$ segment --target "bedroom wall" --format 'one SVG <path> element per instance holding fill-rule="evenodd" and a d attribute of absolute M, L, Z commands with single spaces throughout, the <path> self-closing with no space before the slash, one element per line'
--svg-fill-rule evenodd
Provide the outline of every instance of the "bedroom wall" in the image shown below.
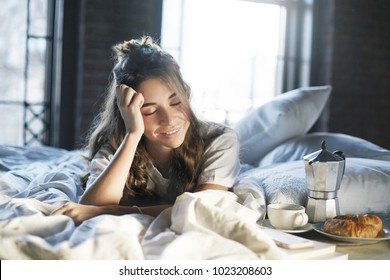
<path fill-rule="evenodd" d="M 390 24 L 390 1 L 384 0 L 367 1 L 363 0 L 345 0 L 341 1 L 327 0 L 317 0 L 315 4 L 316 40 L 314 51 L 312 84 L 326 83 L 333 85 L 332 97 L 321 121 L 320 129 L 326 129 L 333 132 L 346 133 L 369 140 L 383 147 L 390 148 Z"/>

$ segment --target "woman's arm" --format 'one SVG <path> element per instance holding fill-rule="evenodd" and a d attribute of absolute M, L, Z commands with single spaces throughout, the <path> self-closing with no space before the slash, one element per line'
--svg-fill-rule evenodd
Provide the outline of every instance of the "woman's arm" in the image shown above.
<path fill-rule="evenodd" d="M 109 164 L 96 179 L 87 189 L 83 195 L 80 201 L 81 204 L 94 205 L 105 205 L 118 204 L 123 194 L 123 189 L 125 185 L 128 175 L 135 153 L 139 140 L 139 136 L 132 134 L 126 134 L 121 144 Z"/>
<path fill-rule="evenodd" d="M 84 221 L 93 217 L 104 214 L 119 215 L 132 214 L 136 213 L 143 214 L 155 217 L 161 213 L 165 209 L 172 206 L 171 204 L 165 204 L 152 206 L 142 207 L 131 206 L 111 205 L 102 205 L 98 206 L 94 205 L 87 205 L 70 202 L 65 204 L 61 207 L 53 211 L 51 215 L 64 215 L 68 216 L 73 219 L 76 225 L 80 224 Z M 199 186 L 195 190 L 195 192 L 200 191 L 211 189 L 214 189 L 226 191 L 228 188 L 224 186 L 220 185 L 212 184 L 204 184 Z"/>
<path fill-rule="evenodd" d="M 173 205 L 167 204 L 143 207 L 112 205 L 97 206 L 91 205 L 84 205 L 71 202 L 65 204 L 61 207 L 53 211 L 51 215 L 64 215 L 68 216 L 73 219 L 76 225 L 80 224 L 84 221 L 99 215 L 105 214 L 118 215 L 133 214 L 138 213 L 148 215 L 155 217 L 159 214 L 165 209 Z"/>
<path fill-rule="evenodd" d="M 142 105 L 144 101 L 142 94 L 138 93 L 133 89 L 125 85 L 121 85 L 116 88 L 117 105 L 119 109 L 126 128 L 126 134 L 121 144 L 109 164 L 89 187 L 82 197 L 79 203 L 91 205 L 105 205 L 118 204 L 123 194 L 123 189 L 127 180 L 129 171 L 132 164 L 137 147 L 144 132 L 144 125 L 141 110 Z"/>

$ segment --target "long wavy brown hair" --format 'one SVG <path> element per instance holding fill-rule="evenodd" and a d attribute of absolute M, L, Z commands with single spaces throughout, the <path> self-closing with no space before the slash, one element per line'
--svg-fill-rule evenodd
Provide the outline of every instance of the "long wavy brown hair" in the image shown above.
<path fill-rule="evenodd" d="M 135 89 L 144 81 L 151 78 L 159 78 L 163 80 L 176 90 L 187 110 L 190 123 L 184 142 L 181 146 L 174 150 L 169 173 L 170 190 L 173 200 L 178 194 L 192 189 L 199 175 L 205 149 L 217 134 L 204 140 L 200 134 L 200 123 L 190 106 L 191 89 L 182 77 L 179 65 L 172 56 L 157 45 L 151 37 L 146 36 L 139 39 L 133 39 L 113 46 L 113 55 L 114 65 L 109 85 L 106 91 L 106 96 L 101 111 L 92 125 L 88 143 L 91 160 L 103 146 L 109 144 L 116 151 L 123 140 L 126 132 L 124 123 L 117 105 L 115 92 L 117 85 L 124 84 Z M 146 188 L 148 181 L 147 169 L 152 165 L 152 160 L 146 149 L 144 138 L 142 137 L 135 154 L 121 200 L 121 204 L 127 204 L 134 198 L 151 198 L 156 196 Z"/>

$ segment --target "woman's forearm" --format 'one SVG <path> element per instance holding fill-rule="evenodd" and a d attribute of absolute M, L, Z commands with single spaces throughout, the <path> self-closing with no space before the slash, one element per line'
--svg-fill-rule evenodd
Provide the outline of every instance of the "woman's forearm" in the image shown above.
<path fill-rule="evenodd" d="M 53 215 L 65 215 L 73 219 L 76 225 L 80 225 L 84 221 L 103 214 L 120 215 L 139 213 L 156 217 L 159 214 L 165 209 L 173 205 L 168 204 L 144 207 L 131 206 L 109 205 L 99 206 L 87 205 L 70 202 L 65 204 L 51 213 Z"/>
<path fill-rule="evenodd" d="M 164 204 L 160 205 L 150 206 L 145 207 L 127 206 L 115 205 L 111 205 L 103 206 L 104 210 L 105 209 L 103 214 L 120 215 L 128 214 L 132 214 L 136 213 L 143 214 L 155 217 L 160 214 L 163 210 L 172 206 L 171 204 Z"/>
<path fill-rule="evenodd" d="M 83 195 L 80 201 L 81 204 L 96 205 L 107 205 L 118 204 L 123 194 L 123 189 L 125 185 L 131 165 L 133 161 L 136 149 L 140 139 L 139 136 L 132 134 L 127 134 L 109 164 L 87 190 Z"/>

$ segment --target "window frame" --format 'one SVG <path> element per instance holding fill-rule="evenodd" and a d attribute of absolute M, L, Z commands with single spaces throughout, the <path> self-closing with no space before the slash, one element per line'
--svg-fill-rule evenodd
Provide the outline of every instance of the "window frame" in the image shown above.
<path fill-rule="evenodd" d="M 57 24 L 60 17 L 62 0 L 46 0 L 47 6 L 47 25 L 46 34 L 42 35 L 32 33 L 31 28 L 31 10 L 32 0 L 26 0 L 26 21 L 25 44 L 23 79 L 23 96 L 22 100 L 0 100 L 0 105 L 22 107 L 22 126 L 16 129 L 23 129 L 22 136 L 22 143 L 12 143 L 17 146 L 48 145 L 52 143 L 53 134 L 52 133 L 52 120 L 53 116 L 52 99 L 56 82 L 56 63 L 58 63 L 57 54 L 57 49 L 55 45 L 59 40 Z M 37 102 L 32 102 L 28 100 L 28 95 L 29 91 L 28 84 L 30 79 L 29 74 L 30 43 L 33 40 L 44 40 L 46 47 L 45 51 L 44 74 L 44 81 L 42 97 L 43 101 Z M 36 130 L 33 126 L 37 121 L 40 122 L 40 129 Z"/>

